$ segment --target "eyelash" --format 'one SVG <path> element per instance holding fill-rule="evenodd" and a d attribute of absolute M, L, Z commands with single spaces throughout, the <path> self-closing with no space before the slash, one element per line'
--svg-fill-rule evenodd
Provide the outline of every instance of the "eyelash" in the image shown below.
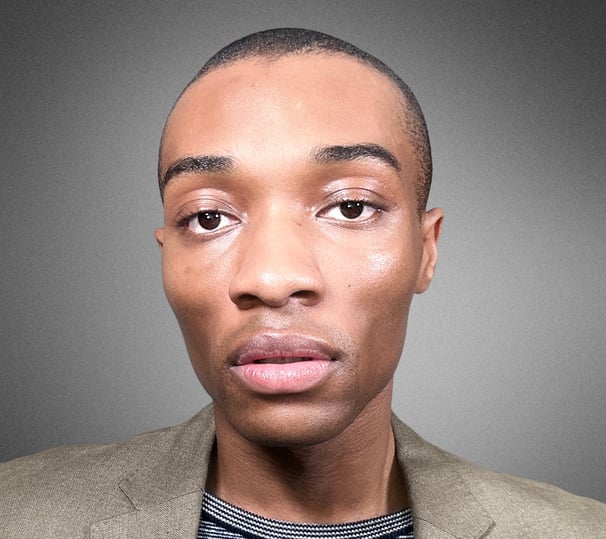
<path fill-rule="evenodd" d="M 376 218 L 378 213 L 385 211 L 385 207 L 365 197 L 351 197 L 343 196 L 332 204 L 325 210 L 321 211 L 325 215 L 334 210 L 340 211 L 343 216 L 343 219 L 334 218 L 334 220 L 341 222 L 344 224 L 360 224 L 365 223 Z M 358 219 L 359 216 L 354 216 L 353 218 L 349 218 L 343 215 L 343 205 L 348 204 L 355 208 L 358 204 L 362 206 L 361 215 L 368 209 L 373 209 L 373 215 L 370 216 L 363 219 Z"/>
<path fill-rule="evenodd" d="M 196 217 L 199 221 L 201 215 L 208 214 L 215 214 L 220 219 L 230 218 L 234 221 L 238 221 L 238 219 L 230 214 L 216 208 L 211 209 L 201 209 L 193 212 L 189 212 L 181 216 L 177 220 L 177 228 L 187 230 L 188 232 L 197 236 L 210 235 L 219 231 L 229 225 L 221 226 L 221 223 L 218 224 L 218 228 L 207 229 L 203 232 L 197 232 L 191 229 L 189 225 Z M 203 228 L 201 224 L 199 222 L 199 227 Z"/>
<path fill-rule="evenodd" d="M 368 197 L 352 196 L 347 196 L 343 195 L 319 212 L 318 215 L 336 223 L 342 226 L 358 226 L 368 224 L 376 219 L 378 214 L 385 211 L 385 207 Z M 198 237 L 203 236 L 209 236 L 217 233 L 229 226 L 229 222 L 221 226 L 221 221 L 225 219 L 230 219 L 236 222 L 240 221 L 235 217 L 229 213 L 216 208 L 204 208 L 196 211 L 186 213 L 178 217 L 177 222 L 177 228 L 183 229 L 188 233 Z M 215 214 L 220 220 L 216 228 L 206 229 L 198 231 L 192 230 L 190 223 L 197 218 L 200 229 L 204 228 L 199 221 L 200 217 L 205 214 Z M 343 205 L 349 204 L 352 209 L 356 212 L 359 206 L 361 206 L 360 215 L 355 215 L 350 218 L 346 217 L 343 213 Z M 359 220 L 359 218 L 366 211 L 370 209 L 373 213 L 369 216 Z M 338 217 L 331 217 L 329 214 L 334 211 L 340 211 L 342 218 Z"/>

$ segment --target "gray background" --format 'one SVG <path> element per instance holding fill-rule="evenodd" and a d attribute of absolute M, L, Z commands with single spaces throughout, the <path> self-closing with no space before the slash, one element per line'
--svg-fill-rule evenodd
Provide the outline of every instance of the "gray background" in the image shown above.
<path fill-rule="evenodd" d="M 545 481 L 606 501 L 606 334 L 605 237 L 606 229 L 605 66 L 606 11 L 602 2 L 103 2 L 3 2 L 0 11 L 1 68 L 0 315 L 0 459 L 6 459 L 59 444 L 114 440 L 186 419 L 207 401 L 189 365 L 177 325 L 162 295 L 158 252 L 151 233 L 163 220 L 154 178 L 157 144 L 164 120 L 178 92 L 208 56 L 229 41 L 253 31 L 274 26 L 306 26 L 336 34 L 381 57 L 410 83 L 425 109 L 432 137 L 436 170 L 431 204 L 442 206 L 447 214 L 437 277 L 428 293 L 415 299 L 404 358 L 397 375 L 396 411 L 425 437 L 451 451 L 492 468 Z"/>

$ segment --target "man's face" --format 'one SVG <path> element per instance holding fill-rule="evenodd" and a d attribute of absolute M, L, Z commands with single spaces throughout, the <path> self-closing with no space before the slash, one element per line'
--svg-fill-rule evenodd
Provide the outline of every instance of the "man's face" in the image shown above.
<path fill-rule="evenodd" d="M 412 147 L 403 132 L 398 92 L 386 78 L 349 57 L 322 55 L 290 56 L 271 62 L 259 58 L 238 61 L 204 76 L 184 93 L 169 118 L 161 151 L 162 175 L 170 169 L 164 196 L 165 223 L 155 234 L 163 251 L 163 277 L 166 294 L 179 322 L 194 369 L 215 404 L 217 427 L 260 444 L 293 446 L 319 443 L 336 437 L 361 415 L 371 417 L 390 408 L 392 378 L 402 350 L 411 298 L 428 286 L 434 268 L 441 213 L 435 210 L 418 219 L 415 192 L 416 163 Z"/>

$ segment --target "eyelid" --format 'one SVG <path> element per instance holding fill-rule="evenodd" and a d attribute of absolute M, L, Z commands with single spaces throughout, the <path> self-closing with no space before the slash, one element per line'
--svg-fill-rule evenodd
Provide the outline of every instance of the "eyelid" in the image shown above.
<path fill-rule="evenodd" d="M 190 198 L 182 203 L 175 209 L 174 214 L 173 222 L 177 225 L 186 219 L 190 218 L 199 213 L 207 211 L 217 211 L 223 214 L 230 215 L 238 217 L 239 213 L 232 205 L 227 203 L 224 196 L 210 196 L 206 194 Z"/>
<path fill-rule="evenodd" d="M 178 222 L 177 226 L 179 230 L 182 230 L 186 233 L 195 237 L 201 238 L 205 238 L 222 233 L 240 222 L 239 219 L 231 214 L 215 209 L 202 209 L 188 215 L 184 215 Z M 220 218 L 219 224 L 216 228 L 206 229 L 199 223 L 199 216 L 205 213 L 214 213 L 219 214 Z"/>
<path fill-rule="evenodd" d="M 320 217 L 338 223 L 352 226 L 357 225 L 367 224 L 375 220 L 379 214 L 389 209 L 387 202 L 385 199 L 373 191 L 368 189 L 355 187 L 344 188 L 331 193 L 325 198 L 322 206 L 316 214 Z M 334 216 L 329 215 L 330 212 L 339 212 L 339 206 L 346 202 L 360 202 L 366 207 L 363 211 L 363 215 L 369 207 L 373 209 L 372 215 L 361 218 L 348 219 L 347 217 L 338 215 Z"/>
<path fill-rule="evenodd" d="M 341 203 L 349 201 L 360 201 L 378 208 L 379 209 L 387 210 L 389 206 L 388 200 L 375 191 L 367 188 L 359 187 L 345 187 L 329 193 L 324 199 L 322 203 L 323 208 L 340 204 Z M 322 211 L 322 207 L 318 210 Z"/>
<path fill-rule="evenodd" d="M 194 237 L 206 237 L 224 232 L 231 225 L 237 224 L 243 220 L 236 210 L 222 199 L 210 196 L 204 196 L 185 202 L 178 210 L 173 220 L 174 227 Z M 193 230 L 189 225 L 190 222 L 201 214 L 206 212 L 211 213 L 220 213 L 222 221 L 228 220 L 215 229 L 206 229 L 198 231 Z"/>
<path fill-rule="evenodd" d="M 363 223 L 371 220 L 377 217 L 375 216 L 383 210 L 375 204 L 367 200 L 357 198 L 355 199 L 347 199 L 333 204 L 329 206 L 321 212 L 321 217 L 334 221 L 353 224 L 358 223 Z M 353 218 L 349 218 L 344 215 L 339 216 L 338 212 L 342 211 L 341 210 L 340 206 L 347 202 L 361 203 L 364 207 L 360 216 Z M 363 216 L 370 211 L 371 211 L 371 215 Z M 331 215 L 334 211 L 335 215 Z"/>

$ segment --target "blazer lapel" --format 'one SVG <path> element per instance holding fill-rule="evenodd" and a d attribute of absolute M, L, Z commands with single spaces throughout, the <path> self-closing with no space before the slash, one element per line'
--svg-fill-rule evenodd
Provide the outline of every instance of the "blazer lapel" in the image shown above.
<path fill-rule="evenodd" d="M 121 539 L 150 538 L 181 539 L 185 537 L 196 537 L 201 505 L 202 493 L 201 489 L 194 492 L 154 505 L 147 506 L 131 512 L 96 523 L 91 526 L 91 539 Z"/>
<path fill-rule="evenodd" d="M 413 431 L 394 416 L 393 423 L 398 458 L 407 482 L 412 508 L 415 530 L 415 537 L 449 538 L 475 538 L 484 537 L 494 525 L 494 521 L 477 500 L 459 474 L 457 461 L 450 459 L 445 452 L 426 442 Z"/>
<path fill-rule="evenodd" d="M 146 538 L 162 537 L 169 538 L 195 537 L 200 516 L 202 494 L 205 483 L 210 455 L 214 444 L 215 432 L 212 408 L 208 407 L 192 419 L 185 427 L 175 434 L 159 437 L 140 466 L 122 479 L 118 486 L 133 505 L 133 511 L 94 523 L 91 527 L 91 539 Z"/>

